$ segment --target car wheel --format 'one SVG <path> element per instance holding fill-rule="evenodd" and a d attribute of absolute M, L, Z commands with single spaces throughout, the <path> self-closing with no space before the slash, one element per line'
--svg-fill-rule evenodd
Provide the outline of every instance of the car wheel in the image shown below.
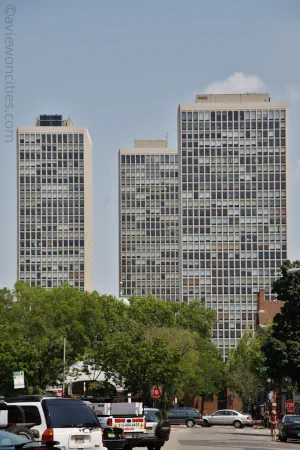
<path fill-rule="evenodd" d="M 210 427 L 211 426 L 206 419 L 205 419 L 203 423 L 203 426 L 206 427 Z"/>
<path fill-rule="evenodd" d="M 194 420 L 190 419 L 189 418 L 186 422 L 186 426 L 190 428 L 194 427 L 195 424 Z"/>
<path fill-rule="evenodd" d="M 284 435 L 279 435 L 279 440 L 282 442 L 286 442 L 287 441 L 287 437 L 283 436 Z"/>
<path fill-rule="evenodd" d="M 167 421 L 163 421 L 159 423 L 158 424 L 156 428 L 155 433 L 158 439 L 161 440 L 165 441 L 169 440 L 169 438 L 171 430 L 170 423 Z M 156 450 L 156 447 L 155 448 Z"/>
<path fill-rule="evenodd" d="M 238 428 L 242 428 L 242 423 L 240 421 L 236 420 L 233 424 L 234 427 L 238 429 Z"/>

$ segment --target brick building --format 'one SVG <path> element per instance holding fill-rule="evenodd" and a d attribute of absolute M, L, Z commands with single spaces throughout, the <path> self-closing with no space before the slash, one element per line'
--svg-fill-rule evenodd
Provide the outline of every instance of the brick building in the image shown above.
<path fill-rule="evenodd" d="M 285 301 L 277 300 L 278 299 L 270 300 L 265 300 L 265 292 L 261 288 L 257 295 L 257 327 L 263 326 L 269 323 L 273 319 L 276 314 L 280 313 Z"/>

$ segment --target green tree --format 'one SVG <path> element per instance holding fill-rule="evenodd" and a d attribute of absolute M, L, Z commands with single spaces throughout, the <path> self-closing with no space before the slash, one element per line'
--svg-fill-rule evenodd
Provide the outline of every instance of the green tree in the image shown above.
<path fill-rule="evenodd" d="M 225 365 L 222 359 L 219 351 L 213 343 L 207 339 L 199 338 L 197 343 L 198 359 L 191 372 L 187 376 L 184 386 L 183 391 L 193 396 L 198 396 L 202 398 L 201 405 L 202 414 L 204 410 L 205 394 L 217 394 L 224 388 L 226 380 L 226 374 Z"/>
<path fill-rule="evenodd" d="M 262 347 L 263 337 L 258 335 L 252 337 L 249 329 L 246 329 L 237 347 L 230 352 L 227 364 L 227 386 L 232 390 L 238 394 L 245 409 L 256 401 L 260 390 L 263 386 L 265 381 L 262 369 L 264 366 L 264 355 L 262 351 Z"/>
<path fill-rule="evenodd" d="M 108 377 L 112 377 L 115 383 L 122 385 L 133 393 L 142 395 L 145 401 L 149 401 L 151 387 L 155 385 L 161 388 L 163 408 L 174 394 L 187 389 L 190 393 L 196 395 L 200 392 L 216 392 L 223 383 L 224 377 L 224 367 L 217 349 L 209 340 L 216 312 L 207 309 L 198 302 L 187 304 L 179 304 L 172 302 L 163 302 L 151 296 L 143 298 L 133 297 L 119 328 L 107 334 L 103 342 L 102 353 L 104 357 L 103 367 Z"/>
<path fill-rule="evenodd" d="M 13 345 L 14 351 L 14 358 L 9 367 L 10 374 L 3 378 L 2 385 L 5 392 L 11 389 L 12 370 L 24 370 L 27 391 L 36 390 L 45 390 L 47 386 L 51 385 L 55 386 L 61 379 L 63 368 L 63 340 L 65 335 L 67 339 L 67 365 L 70 365 L 76 361 L 79 355 L 84 353 L 84 349 L 90 345 L 89 330 L 82 317 L 87 309 L 89 317 L 93 312 L 89 310 L 90 300 L 89 294 L 84 293 L 65 285 L 48 291 L 40 287 L 32 287 L 22 283 L 16 283 L 15 288 L 11 295 L 6 294 L 5 301 L 1 301 L 2 314 L 0 318 L 0 326 L 10 332 L 3 332 L 2 347 L 10 349 Z M 1 358 L 7 357 L 7 351 L 3 351 Z"/>
<path fill-rule="evenodd" d="M 277 294 L 278 299 L 285 301 L 280 313 L 274 317 L 269 338 L 267 342 L 262 346 L 266 357 L 267 375 L 280 383 L 285 378 L 290 378 L 290 380 L 300 386 L 300 312 L 300 272 L 292 273 L 288 273 L 288 269 L 300 267 L 300 261 L 291 262 L 287 261 L 281 268 L 281 272 L 282 276 L 273 283 L 273 288 L 272 292 Z"/>

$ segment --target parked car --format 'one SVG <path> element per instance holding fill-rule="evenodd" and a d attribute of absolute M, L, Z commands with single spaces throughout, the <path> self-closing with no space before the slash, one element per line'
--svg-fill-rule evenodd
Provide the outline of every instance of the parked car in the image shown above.
<path fill-rule="evenodd" d="M 190 428 L 195 426 L 196 425 L 202 425 L 202 417 L 198 410 L 194 408 L 182 407 L 177 407 L 179 408 L 174 408 L 167 411 L 167 418 L 170 424 L 173 425 L 181 425 L 181 424 L 185 425 Z"/>
<path fill-rule="evenodd" d="M 99 421 L 102 429 L 103 435 L 103 442 L 105 446 L 108 450 L 123 450 L 126 444 L 126 440 L 125 436 L 124 431 L 122 428 L 112 427 L 110 427 L 105 424 L 101 423 L 100 419 Z"/>
<path fill-rule="evenodd" d="M 25 414 L 26 422 L 34 423 L 34 427 L 30 429 L 34 435 L 35 439 L 41 441 L 50 443 L 56 440 L 66 450 L 71 450 L 92 447 L 103 450 L 107 450 L 102 441 L 102 432 L 100 424 L 94 412 L 83 401 L 79 399 L 59 398 L 36 395 L 30 395 L 11 398 L 5 398 L 4 401 L 12 406 L 21 407 Z M 19 414 L 17 407 L 15 412 L 16 418 L 15 423 L 19 422 L 18 414 Z"/>
<path fill-rule="evenodd" d="M 252 417 L 248 414 L 241 413 L 237 411 L 227 409 L 229 410 L 219 410 L 212 414 L 207 416 L 203 416 L 203 426 L 226 425 L 230 425 L 236 428 L 243 428 L 246 426 L 253 427 L 253 421 Z"/>
<path fill-rule="evenodd" d="M 144 414 L 146 421 L 146 429 L 145 436 L 137 446 L 140 447 L 147 447 L 148 450 L 160 450 L 169 439 L 171 429 L 169 421 L 163 420 L 161 414 L 159 410 L 155 408 L 144 408 Z"/>
<path fill-rule="evenodd" d="M 60 450 L 60 447 L 57 446 L 58 442 L 52 442 L 52 445 L 50 446 L 40 442 L 33 441 L 24 436 L 14 434 L 10 432 L 4 431 L 0 431 L 0 450 L 11 450 L 22 447 L 25 450 L 33 449 L 36 450 L 45 449 L 50 450 L 55 444 L 55 450 Z"/>
<path fill-rule="evenodd" d="M 2 400 L 0 400 L 0 429 L 14 434 L 23 436 L 30 440 L 34 440 L 35 436 L 34 432 L 30 430 L 35 424 L 26 422 L 25 414 L 23 408 L 19 406 L 13 405 L 8 404 Z M 36 437 L 38 437 L 37 434 L 36 432 Z"/>
<path fill-rule="evenodd" d="M 289 439 L 300 439 L 300 416 L 298 415 L 285 415 L 281 420 L 279 423 L 278 430 L 278 436 L 280 441 L 285 442 Z"/>

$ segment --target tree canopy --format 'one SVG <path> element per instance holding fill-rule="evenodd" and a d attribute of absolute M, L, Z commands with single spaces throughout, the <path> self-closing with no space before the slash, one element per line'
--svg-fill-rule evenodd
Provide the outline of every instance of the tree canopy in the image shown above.
<path fill-rule="evenodd" d="M 129 305 L 112 296 L 101 295 L 97 292 L 86 293 L 65 285 L 47 291 L 40 287 L 33 287 L 17 282 L 13 291 L 5 289 L 0 290 L 0 394 L 10 395 L 13 391 L 12 372 L 18 370 L 24 370 L 26 385 L 24 392 L 44 392 L 48 386 L 54 386 L 61 383 L 63 370 L 63 341 L 65 336 L 67 343 L 67 368 L 79 361 L 83 361 L 83 370 L 87 371 L 89 366 L 106 374 L 107 380 L 112 380 L 132 393 L 141 395 L 145 399 L 149 399 L 152 386 L 159 386 L 164 404 L 176 393 L 185 391 L 192 394 L 205 393 L 217 393 L 224 382 L 224 365 L 216 348 L 210 341 L 211 331 L 216 317 L 214 311 L 205 308 L 203 304 L 196 302 L 190 304 L 160 301 L 151 296 L 141 297 L 131 297 Z"/>
<path fill-rule="evenodd" d="M 262 349 L 262 344 L 266 336 L 257 334 L 252 337 L 250 330 L 246 329 L 236 348 L 231 351 L 227 363 L 227 386 L 233 391 L 237 393 L 242 402 L 244 408 L 248 408 L 252 404 L 256 402 L 260 390 L 264 384 L 264 374 L 263 370 L 265 358 Z"/>
<path fill-rule="evenodd" d="M 300 272 L 288 273 L 288 269 L 300 267 L 300 261 L 288 262 L 281 267 L 281 277 L 276 280 L 273 284 L 273 293 L 276 293 L 279 299 L 285 301 L 285 303 L 281 310 L 281 313 L 276 315 L 273 320 L 270 336 L 263 346 L 263 350 L 266 357 L 266 361 L 267 373 L 271 378 L 280 382 L 285 378 L 289 378 L 300 387 L 300 290 Z"/>

